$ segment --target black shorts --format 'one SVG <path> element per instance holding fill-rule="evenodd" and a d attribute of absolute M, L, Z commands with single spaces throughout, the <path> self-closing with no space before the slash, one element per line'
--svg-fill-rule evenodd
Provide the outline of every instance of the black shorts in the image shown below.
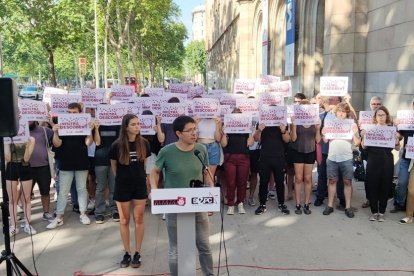
<path fill-rule="evenodd" d="M 260 149 L 255 149 L 257 150 L 249 150 L 250 164 L 250 172 L 253 173 L 258 173 L 259 171 L 259 165 L 260 153 Z"/>
<path fill-rule="evenodd" d="M 29 162 L 28 164 L 23 166 L 21 162 L 8 162 L 6 167 L 5 178 L 6 180 L 15 181 L 19 181 L 17 180 L 24 181 L 30 180 L 32 179 L 31 168 Z"/>
<path fill-rule="evenodd" d="M 50 194 L 51 174 L 49 165 L 45 166 L 37 167 L 32 167 L 31 169 L 32 173 L 33 185 L 37 182 L 39 189 L 40 193 L 42 196 L 46 196 Z"/>
<path fill-rule="evenodd" d="M 95 168 L 94 159 L 96 158 L 92 157 L 88 157 L 89 161 L 89 166 L 88 171 L 89 175 L 95 176 Z"/>
<path fill-rule="evenodd" d="M 144 181 L 138 181 L 133 182 L 129 181 L 116 181 L 114 192 L 114 200 L 120 202 L 126 202 L 136 199 L 134 200 L 138 200 L 147 199 L 148 197 L 147 188 L 145 178 Z M 133 183 L 133 185 L 130 184 Z"/>
<path fill-rule="evenodd" d="M 306 164 L 314 164 L 316 159 L 316 151 L 315 151 L 308 153 L 302 153 L 295 150 L 292 151 L 294 151 L 293 158 L 293 163 Z"/>

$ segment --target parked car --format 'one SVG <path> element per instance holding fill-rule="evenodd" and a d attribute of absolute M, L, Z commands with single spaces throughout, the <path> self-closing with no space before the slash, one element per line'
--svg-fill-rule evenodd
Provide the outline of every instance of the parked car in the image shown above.
<path fill-rule="evenodd" d="M 20 95 L 21 98 L 27 98 L 37 100 L 39 100 L 43 98 L 43 90 L 41 87 L 32 85 L 34 86 L 28 86 L 24 88 L 21 90 Z"/>

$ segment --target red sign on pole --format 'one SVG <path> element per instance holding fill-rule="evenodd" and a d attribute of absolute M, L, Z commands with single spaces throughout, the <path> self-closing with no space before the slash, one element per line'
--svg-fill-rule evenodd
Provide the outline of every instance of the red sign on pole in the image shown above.
<path fill-rule="evenodd" d="M 86 58 L 79 58 L 79 70 L 81 75 L 85 74 L 86 72 Z"/>

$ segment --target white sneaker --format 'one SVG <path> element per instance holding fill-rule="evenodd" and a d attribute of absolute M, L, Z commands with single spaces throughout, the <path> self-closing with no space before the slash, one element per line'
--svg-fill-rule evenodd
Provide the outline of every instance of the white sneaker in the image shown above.
<path fill-rule="evenodd" d="M 228 206 L 227 215 L 234 215 L 234 206 Z"/>
<path fill-rule="evenodd" d="M 88 216 L 85 214 L 81 215 L 80 216 L 80 222 L 84 225 L 88 225 L 90 224 L 90 220 Z"/>
<path fill-rule="evenodd" d="M 87 208 L 89 210 L 93 210 L 95 207 L 95 199 L 90 199 L 88 203 Z"/>
<path fill-rule="evenodd" d="M 58 195 L 57 192 L 54 194 L 53 201 L 56 202 L 57 202 Z"/>
<path fill-rule="evenodd" d="M 10 226 L 9 229 L 10 238 L 16 235 L 19 231 L 19 229 L 14 226 Z"/>
<path fill-rule="evenodd" d="M 162 220 L 166 220 L 166 215 L 165 212 L 162 216 Z"/>
<path fill-rule="evenodd" d="M 237 205 L 238 209 L 238 213 L 241 214 L 245 214 L 246 212 L 244 208 L 244 206 L 242 202 Z"/>
<path fill-rule="evenodd" d="M 31 225 L 27 225 L 27 223 L 24 227 L 24 232 L 25 232 L 30 235 L 30 234 L 33 235 L 37 234 L 37 232 Z"/>
<path fill-rule="evenodd" d="M 53 229 L 59 226 L 63 225 L 63 220 L 58 218 L 56 218 L 50 222 L 46 227 L 48 229 Z"/>

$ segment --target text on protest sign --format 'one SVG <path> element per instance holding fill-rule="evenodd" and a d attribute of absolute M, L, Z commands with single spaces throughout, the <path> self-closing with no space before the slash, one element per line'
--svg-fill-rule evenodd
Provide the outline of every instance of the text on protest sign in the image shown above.
<path fill-rule="evenodd" d="M 373 119 L 374 111 L 360 111 L 359 115 L 359 119 L 358 122 L 360 126 L 361 129 L 365 129 L 367 125 L 373 125 Z"/>
<path fill-rule="evenodd" d="M 52 94 L 51 97 L 51 111 L 54 113 L 66 113 L 68 108 L 69 103 L 79 103 L 83 100 L 82 99 L 81 95 L 67 94 Z"/>
<path fill-rule="evenodd" d="M 397 118 L 399 122 L 398 125 L 398 130 L 414 130 L 414 110 L 401 110 L 397 111 Z"/>
<path fill-rule="evenodd" d="M 123 104 L 126 106 L 126 113 L 128 114 L 132 114 L 138 116 L 142 114 L 142 107 L 139 103 L 133 102 L 135 103 L 127 103 Z"/>
<path fill-rule="evenodd" d="M 106 89 L 101 88 L 97 89 L 83 88 L 81 91 L 81 98 L 85 108 L 96 108 L 97 106 L 98 105 L 102 103 L 106 103 Z"/>
<path fill-rule="evenodd" d="M 67 90 L 51 87 L 45 87 L 43 94 L 42 102 L 43 100 L 43 102 L 51 104 L 51 95 L 54 94 L 68 94 L 68 92 Z"/>
<path fill-rule="evenodd" d="M 189 100 L 196 96 L 202 96 L 205 92 L 205 90 L 203 86 L 199 86 L 199 85 L 197 86 L 191 86 L 190 85 L 187 96 Z"/>
<path fill-rule="evenodd" d="M 410 159 L 414 159 L 414 137 L 408 137 L 408 138 L 405 150 L 406 150 L 405 157 L 406 158 Z"/>
<path fill-rule="evenodd" d="M 235 107 L 233 107 L 229 105 L 220 105 L 220 116 L 223 122 L 224 118 L 224 115 L 227 114 L 231 114 L 234 108 Z"/>
<path fill-rule="evenodd" d="M 143 135 L 155 135 L 156 133 L 154 129 L 154 128 L 156 125 L 156 120 L 155 115 L 140 115 L 139 118 L 141 126 L 140 130 L 140 134 Z"/>
<path fill-rule="evenodd" d="M 134 103 L 135 103 L 139 106 L 140 106 L 142 111 L 148 110 L 152 111 L 152 97 L 134 97 Z"/>
<path fill-rule="evenodd" d="M 219 117 L 220 115 L 220 103 L 218 99 L 198 98 L 194 98 L 193 101 L 193 111 L 194 115 L 196 115 L 201 118 L 212 118 Z"/>
<path fill-rule="evenodd" d="M 364 138 L 364 145 L 367 146 L 381 147 L 390 148 L 394 148 L 395 146 L 396 132 L 396 128 L 393 126 L 384 126 L 374 125 L 371 125 L 367 126 Z"/>
<path fill-rule="evenodd" d="M 251 115 L 243 114 L 238 113 L 240 114 L 234 113 L 236 114 L 225 114 L 224 117 L 224 132 L 227 133 L 251 133 L 252 131 L 252 117 Z"/>
<path fill-rule="evenodd" d="M 285 106 L 273 106 L 265 105 L 260 107 L 260 115 L 259 122 L 264 124 L 269 127 L 272 126 L 280 126 L 280 124 L 282 124 L 286 125 L 287 123 L 287 107 Z"/>
<path fill-rule="evenodd" d="M 280 77 L 275 76 L 271 75 L 260 75 L 259 81 L 259 85 L 268 85 L 272 83 L 280 82 Z"/>
<path fill-rule="evenodd" d="M 192 117 L 193 115 L 194 117 L 194 105 L 193 100 L 187 100 L 185 103 L 187 104 L 187 108 L 188 116 Z"/>
<path fill-rule="evenodd" d="M 207 94 L 203 94 L 203 97 L 206 98 L 215 98 L 220 99 L 222 94 L 228 94 L 228 91 L 226 90 L 209 90 Z"/>
<path fill-rule="evenodd" d="M 89 125 L 92 116 L 88 113 L 79 113 L 75 114 L 59 114 L 58 117 L 59 128 L 58 130 L 59 136 L 65 136 L 86 135 L 91 135 L 91 129 Z"/>
<path fill-rule="evenodd" d="M 324 126 L 325 132 L 326 130 L 325 137 L 328 139 L 338 139 L 351 140 L 353 135 L 352 125 L 353 127 L 354 123 L 355 122 L 351 119 L 333 119 L 331 120 L 325 120 Z"/>
<path fill-rule="evenodd" d="M 189 90 L 189 88 L 191 84 L 179 84 L 171 83 L 173 84 L 169 84 L 169 89 L 171 93 L 176 93 L 187 94 Z"/>
<path fill-rule="evenodd" d="M 348 77 L 347 77 L 325 76 L 320 78 L 320 95 L 323 96 L 345 96 L 348 92 Z"/>
<path fill-rule="evenodd" d="M 256 80 L 252 79 L 236 79 L 234 83 L 233 92 L 235 94 L 239 92 L 242 92 L 244 95 L 249 96 L 254 96 L 255 94 Z"/>
<path fill-rule="evenodd" d="M 317 104 L 311 104 L 309 105 L 294 105 L 293 107 L 294 115 L 294 124 L 297 125 L 315 125 L 320 123 L 319 112 L 319 105 Z"/>
<path fill-rule="evenodd" d="M 259 97 L 259 101 L 260 106 L 267 105 L 271 105 L 282 106 L 284 105 L 284 101 L 283 96 L 282 96 L 277 93 L 261 93 Z"/>
<path fill-rule="evenodd" d="M 257 99 L 251 98 L 240 98 L 236 99 L 236 107 L 240 109 L 244 114 L 250 114 L 251 116 L 258 117 L 259 115 L 259 102 Z"/>
<path fill-rule="evenodd" d="M 144 88 L 144 93 L 150 95 L 151 97 L 153 96 L 157 97 L 161 97 L 164 93 L 165 92 L 164 88 L 160 87 L 161 88 Z"/>
<path fill-rule="evenodd" d="M 236 105 L 236 99 L 239 98 L 245 98 L 245 95 L 243 94 L 235 94 L 225 93 L 227 94 L 222 94 L 220 99 L 220 103 L 223 105 L 229 105 L 233 107 L 237 106 Z"/>
<path fill-rule="evenodd" d="M 178 117 L 182 115 L 188 115 L 188 110 L 187 103 L 164 103 L 162 106 L 161 116 L 162 120 L 162 123 L 166 123 L 171 124 Z"/>
<path fill-rule="evenodd" d="M 265 92 L 270 93 L 275 93 L 282 96 L 283 97 L 292 97 L 292 89 L 291 80 L 285 80 L 287 81 L 282 81 L 274 83 L 269 84 L 267 90 L 266 88 Z"/>
<path fill-rule="evenodd" d="M 30 132 L 28 122 L 26 118 L 24 117 L 20 117 L 19 122 L 19 126 L 18 130 L 17 135 L 11 138 L 7 137 L 4 138 L 4 144 L 11 144 L 12 142 L 16 144 L 22 143 L 26 143 L 29 139 L 30 135 Z"/>
<path fill-rule="evenodd" d="M 134 88 L 133 86 L 123 85 L 114 85 L 110 88 L 111 90 L 111 101 L 127 102 L 132 101 L 132 98 L 135 97 Z"/>
<path fill-rule="evenodd" d="M 96 114 L 96 119 L 99 121 L 100 125 L 121 125 L 123 116 L 127 113 L 127 108 L 126 104 L 119 104 L 115 105 L 100 105 L 97 107 Z"/>
<path fill-rule="evenodd" d="M 27 100 L 25 99 L 20 101 L 19 106 L 20 111 L 22 116 L 24 116 L 27 120 L 28 121 L 48 121 L 48 112 L 46 103 L 38 101 L 32 100 Z"/>

